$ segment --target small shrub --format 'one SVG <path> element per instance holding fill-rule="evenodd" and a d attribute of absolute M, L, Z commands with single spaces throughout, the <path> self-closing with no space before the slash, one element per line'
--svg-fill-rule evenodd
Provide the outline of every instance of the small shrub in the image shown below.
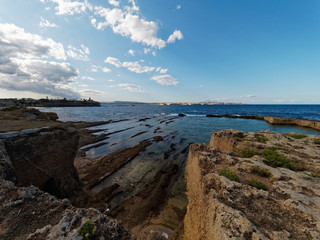
<path fill-rule="evenodd" d="M 251 170 L 252 172 L 257 174 L 262 177 L 269 177 L 271 176 L 271 172 L 266 168 L 262 168 L 257 166 L 253 166 Z"/>
<path fill-rule="evenodd" d="M 317 173 L 311 173 L 309 176 L 316 178 L 320 178 L 320 175 Z"/>
<path fill-rule="evenodd" d="M 295 139 L 300 139 L 305 138 L 308 136 L 305 134 L 301 134 L 293 133 L 295 134 L 291 134 L 290 136 Z"/>
<path fill-rule="evenodd" d="M 257 134 L 254 135 L 258 142 L 265 143 L 269 140 L 267 137 L 262 134 L 255 133 Z"/>
<path fill-rule="evenodd" d="M 305 140 L 304 143 L 305 145 L 309 145 L 309 141 L 307 140 Z"/>
<path fill-rule="evenodd" d="M 11 106 L 7 108 L 4 109 L 4 111 L 14 111 L 19 110 L 19 106 L 18 106 L 15 105 Z"/>
<path fill-rule="evenodd" d="M 249 183 L 249 185 L 256 188 L 260 190 L 260 189 L 266 191 L 268 190 L 267 186 L 258 180 L 256 179 L 251 179 Z"/>
<path fill-rule="evenodd" d="M 272 167 L 280 167 L 287 168 L 291 170 L 296 170 L 296 168 L 294 164 L 288 159 L 284 156 L 280 154 L 277 153 L 276 150 L 272 149 L 269 149 L 265 151 L 264 150 L 263 154 L 266 160 L 264 162 L 268 165 Z"/>
<path fill-rule="evenodd" d="M 320 144 L 320 139 L 314 139 L 313 143 L 316 144 Z"/>
<path fill-rule="evenodd" d="M 237 175 L 237 174 L 232 171 L 228 169 L 222 169 L 219 174 L 220 175 L 221 175 L 227 178 L 232 181 L 239 182 L 240 182 L 240 179 Z"/>
<path fill-rule="evenodd" d="M 242 148 L 244 149 L 239 149 L 240 157 L 249 158 L 253 157 L 253 156 L 258 154 L 259 153 L 251 149 L 247 148 Z"/>
<path fill-rule="evenodd" d="M 92 240 L 96 239 L 97 235 L 96 236 L 97 228 L 94 223 L 94 222 L 89 219 L 87 219 L 84 225 L 78 230 L 78 234 L 83 237 L 84 240 Z"/>
<path fill-rule="evenodd" d="M 243 139 L 245 136 L 243 132 L 239 132 L 234 134 L 234 138 L 238 141 L 243 141 Z"/>

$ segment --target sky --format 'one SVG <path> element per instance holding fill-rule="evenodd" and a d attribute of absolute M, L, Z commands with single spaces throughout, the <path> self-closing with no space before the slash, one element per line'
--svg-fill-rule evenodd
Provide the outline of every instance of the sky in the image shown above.
<path fill-rule="evenodd" d="M 280 104 L 320 104 L 320 0 L 201 0 L 27 0 L 0 0 L 0 98 L 21 97 L 39 98 L 44 97 L 54 98 L 91 99 L 107 102 L 114 101 L 166 102 L 200 102 L 205 101 Z"/>

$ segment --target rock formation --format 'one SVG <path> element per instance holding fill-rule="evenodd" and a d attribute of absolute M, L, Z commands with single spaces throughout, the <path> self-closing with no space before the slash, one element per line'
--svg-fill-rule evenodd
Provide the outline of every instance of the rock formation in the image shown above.
<path fill-rule="evenodd" d="M 33 185 L 38 187 L 43 190 L 62 198 L 69 197 L 74 190 L 79 189 L 79 184 L 77 172 L 73 164 L 77 150 L 79 137 L 75 128 L 71 127 L 61 128 L 56 128 L 51 127 L 39 129 L 27 130 L 20 132 L 13 132 L 0 135 L 1 141 L 0 147 L 2 150 L 0 155 L 7 156 L 6 162 L 11 165 L 17 179 L 12 179 L 10 172 L 7 167 L 2 169 L 5 173 L 4 179 L 15 181 L 18 186 L 26 186 Z"/>
<path fill-rule="evenodd" d="M 129 232 L 120 224 L 116 221 L 109 218 L 100 212 L 94 209 L 74 208 L 67 199 L 59 200 L 33 186 L 29 187 L 16 187 L 11 181 L 0 180 L 0 239 L 5 240 L 11 240 L 15 239 L 20 240 L 64 239 L 68 240 L 95 239 L 107 240 L 112 239 L 125 240 L 129 240 L 133 239 Z M 87 233 L 90 238 L 84 238 Z"/>
<path fill-rule="evenodd" d="M 219 132 L 213 132 L 209 146 L 202 144 L 191 145 L 186 167 L 187 194 L 189 202 L 184 223 L 184 236 L 185 240 L 204 239 L 216 240 L 234 239 L 320 239 L 320 146 L 320 138 L 316 136 L 309 136 L 302 134 L 283 134 L 267 131 L 256 133 L 245 133 L 232 130 L 224 130 Z"/>

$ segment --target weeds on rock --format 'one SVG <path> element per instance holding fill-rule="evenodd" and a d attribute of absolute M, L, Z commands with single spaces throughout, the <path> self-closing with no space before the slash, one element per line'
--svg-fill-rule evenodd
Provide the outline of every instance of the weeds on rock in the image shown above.
<path fill-rule="evenodd" d="M 236 173 L 228 169 L 222 169 L 219 174 L 220 175 L 221 175 L 227 178 L 232 181 L 239 182 L 240 182 L 240 178 L 238 177 Z"/>
<path fill-rule="evenodd" d="M 84 225 L 78 230 L 78 234 L 83 237 L 84 240 L 94 240 L 97 238 L 96 231 L 97 233 L 97 228 L 94 223 L 94 222 L 89 219 L 87 219 Z"/>
<path fill-rule="evenodd" d="M 239 149 L 240 158 L 241 157 L 245 158 L 249 158 L 253 157 L 253 156 L 258 154 L 259 153 L 255 151 L 251 149 L 250 150 L 247 146 L 247 148 Z"/>
<path fill-rule="evenodd" d="M 257 166 L 253 166 L 251 170 L 252 172 L 257 174 L 262 177 L 269 177 L 271 176 L 271 172 L 266 168 L 262 168 Z"/>
<path fill-rule="evenodd" d="M 313 143 L 316 144 L 320 144 L 320 139 L 314 139 Z"/>
<path fill-rule="evenodd" d="M 256 188 L 260 190 L 260 189 L 266 191 L 268 190 L 267 186 L 258 180 L 256 179 L 251 179 L 249 183 L 249 185 Z"/>
<path fill-rule="evenodd" d="M 295 164 L 293 163 L 283 155 L 277 153 L 277 151 L 272 148 L 269 149 L 263 152 L 265 159 L 264 163 L 272 167 L 281 167 L 289 169 L 295 171 L 297 170 Z"/>
<path fill-rule="evenodd" d="M 265 143 L 269 140 L 267 137 L 262 134 L 257 133 L 254 135 L 258 142 Z"/>
<path fill-rule="evenodd" d="M 312 173 L 308 176 L 310 176 L 314 178 L 320 178 L 320 175 L 317 173 Z"/>
<path fill-rule="evenodd" d="M 293 133 L 295 134 L 291 134 L 290 136 L 295 139 L 300 139 L 305 138 L 308 136 L 305 134 L 301 134 Z"/>

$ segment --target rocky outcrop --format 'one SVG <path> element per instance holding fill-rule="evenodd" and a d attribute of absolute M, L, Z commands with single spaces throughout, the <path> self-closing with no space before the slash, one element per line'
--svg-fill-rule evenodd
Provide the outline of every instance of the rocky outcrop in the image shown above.
<path fill-rule="evenodd" d="M 264 120 L 269 123 L 271 124 L 284 125 L 295 125 L 299 126 L 312 128 L 318 130 L 320 130 L 320 121 L 309 120 L 301 119 L 288 118 L 280 117 L 264 117 Z"/>
<path fill-rule="evenodd" d="M 320 158 L 319 137 L 293 134 L 283 134 L 267 131 L 256 133 L 245 133 L 233 130 L 226 130 L 218 132 L 214 132 L 209 146 L 198 144 L 191 145 L 186 167 L 187 195 L 189 202 L 184 223 L 184 239 L 214 239 L 320 239 Z"/>
<path fill-rule="evenodd" d="M 119 223 L 94 209 L 74 208 L 67 199 L 59 200 L 33 186 L 29 187 L 17 187 L 11 182 L 0 179 L 0 239 L 7 240 L 25 240 L 60 239 L 80 240 L 83 239 L 96 239 L 107 240 L 112 239 L 125 240 L 129 240 L 133 239 L 129 232 Z M 84 238 L 87 233 L 89 238 Z"/>
<path fill-rule="evenodd" d="M 234 115 L 227 114 L 223 115 L 213 114 L 207 114 L 206 117 L 221 118 L 221 117 L 230 118 L 252 119 L 259 120 L 263 120 L 271 124 L 278 125 L 291 125 L 305 127 L 312 128 L 318 130 L 320 130 L 320 121 L 315 120 L 299 119 L 282 117 L 262 116 L 249 116 L 251 115 L 246 116 Z"/>
<path fill-rule="evenodd" d="M 80 189 L 77 172 L 73 164 L 77 150 L 79 137 L 75 128 L 72 127 L 58 128 L 49 127 L 40 129 L 26 130 L 19 132 L 4 133 L 0 135 L 1 140 L 0 147 L 0 158 L 2 173 L 2 178 L 16 182 L 18 186 L 26 186 L 33 185 L 38 187 L 43 190 L 62 198 L 69 197 L 72 192 Z"/>

